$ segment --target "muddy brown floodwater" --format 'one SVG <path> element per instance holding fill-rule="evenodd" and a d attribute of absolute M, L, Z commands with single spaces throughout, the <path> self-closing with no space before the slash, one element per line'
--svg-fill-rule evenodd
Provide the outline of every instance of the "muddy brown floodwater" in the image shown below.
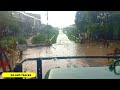
<path fill-rule="evenodd" d="M 22 58 L 31 58 L 42 57 L 46 57 L 63 56 L 76 56 L 93 55 L 105 55 L 110 53 L 114 51 L 112 50 L 116 47 L 120 48 L 120 44 L 115 42 L 111 42 L 109 48 L 106 48 L 102 45 L 104 44 L 99 43 L 95 43 L 83 44 L 75 43 L 72 41 L 70 41 L 66 35 L 66 34 L 63 33 L 61 29 L 59 32 L 59 33 L 56 44 L 51 45 L 53 46 L 47 47 L 41 47 L 29 48 L 25 51 L 24 52 L 24 57 Z M 49 60 L 45 61 L 45 59 L 42 63 L 42 67 L 43 77 L 42 77 L 43 79 L 47 71 L 53 68 L 69 68 L 74 67 L 76 68 L 86 66 L 103 66 L 107 65 L 107 59 L 68 59 L 66 60 Z M 32 71 L 37 73 L 37 69 L 36 62 L 34 61 L 28 61 L 23 64 L 23 69 L 27 69 L 27 71 Z"/>
<path fill-rule="evenodd" d="M 51 45 L 53 46 L 47 47 L 40 47 L 30 48 L 25 51 L 24 52 L 24 58 L 30 58 L 41 57 L 62 56 L 71 56 L 84 55 L 84 53 L 80 52 L 80 50 L 77 44 L 69 40 L 67 36 L 65 36 L 67 35 L 63 33 L 62 30 L 60 30 L 57 40 L 56 44 Z M 72 59 L 71 60 L 69 59 L 65 60 L 49 60 L 45 61 L 45 59 L 42 64 L 43 70 L 42 69 L 43 73 L 43 79 L 47 71 L 53 68 L 66 68 L 75 67 L 88 66 L 88 65 L 84 59 L 76 59 L 78 60 Z M 33 71 L 37 72 L 36 69 L 37 71 L 36 62 L 34 61 L 28 61 L 23 64 L 23 68 L 26 69 L 27 67 L 27 71 Z"/>

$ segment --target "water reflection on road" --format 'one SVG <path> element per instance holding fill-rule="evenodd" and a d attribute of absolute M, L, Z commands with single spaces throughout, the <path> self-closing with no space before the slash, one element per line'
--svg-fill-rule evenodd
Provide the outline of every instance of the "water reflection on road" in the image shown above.
<path fill-rule="evenodd" d="M 71 56 L 84 55 L 82 54 L 84 53 L 80 52 L 80 48 L 78 47 L 79 45 L 69 40 L 67 36 L 65 36 L 67 35 L 63 33 L 62 30 L 60 30 L 57 40 L 56 44 L 51 45 L 53 46 L 47 47 L 40 47 L 30 48 L 25 51 L 24 52 L 24 58 L 29 58 L 42 57 L 61 56 Z M 73 60 L 66 59 L 68 60 L 55 60 L 43 61 L 43 77 L 47 71 L 52 68 L 60 68 L 58 67 L 63 68 L 63 67 L 66 68 L 75 67 L 88 66 L 88 64 L 84 61 L 86 60 L 80 59 L 76 59 L 78 60 L 72 59 Z M 29 69 L 29 71 L 34 68 L 36 68 L 36 62 L 33 63 L 35 64 L 31 64 L 31 62 L 29 63 L 25 62 L 27 63 L 23 63 L 25 64 L 24 67 L 24 68 L 26 67 L 27 69 L 29 65 L 30 66 Z"/>

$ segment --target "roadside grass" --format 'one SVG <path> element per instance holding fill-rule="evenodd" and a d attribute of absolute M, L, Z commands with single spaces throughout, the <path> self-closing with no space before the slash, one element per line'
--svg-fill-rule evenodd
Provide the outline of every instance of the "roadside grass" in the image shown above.
<path fill-rule="evenodd" d="M 32 44 L 41 44 L 42 43 L 50 44 L 51 46 L 52 44 L 56 43 L 57 37 L 58 37 L 59 31 L 57 29 L 51 28 L 47 30 L 47 29 L 44 29 L 44 31 L 39 33 L 39 34 L 33 37 L 31 42 L 32 42 Z M 51 42 L 50 39 L 51 39 Z M 54 36 L 54 37 L 53 36 Z M 52 37 L 53 37 L 53 38 Z M 49 39 L 48 39 L 49 38 Z M 52 38 L 52 39 L 51 39 Z M 49 41 L 50 41 L 50 42 Z"/>

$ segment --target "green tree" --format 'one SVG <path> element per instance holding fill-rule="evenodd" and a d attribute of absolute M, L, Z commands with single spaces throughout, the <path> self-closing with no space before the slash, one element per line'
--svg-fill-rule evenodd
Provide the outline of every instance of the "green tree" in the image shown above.
<path fill-rule="evenodd" d="M 119 37 L 120 33 L 119 31 L 120 27 L 119 25 L 120 23 L 120 11 L 78 11 L 76 14 L 75 22 L 76 26 L 79 30 L 80 32 L 78 33 L 82 32 L 93 35 L 95 31 L 100 31 L 104 33 L 109 32 L 113 32 L 114 36 L 115 36 Z"/>

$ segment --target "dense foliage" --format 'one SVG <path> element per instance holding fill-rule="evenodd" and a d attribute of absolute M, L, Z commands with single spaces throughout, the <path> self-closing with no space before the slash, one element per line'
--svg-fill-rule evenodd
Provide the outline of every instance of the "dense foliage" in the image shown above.
<path fill-rule="evenodd" d="M 56 40 L 59 33 L 58 28 L 52 27 L 52 26 L 48 25 L 45 26 L 44 28 L 43 28 L 39 31 L 40 34 L 37 35 L 32 38 L 32 42 L 33 44 L 39 44 L 44 42 L 44 43 L 50 43 L 50 44 L 53 44 L 56 43 Z M 53 39 L 51 39 L 54 36 L 54 38 Z M 51 39 L 51 41 L 49 41 Z M 54 35 L 55 35 L 55 36 Z"/>
<path fill-rule="evenodd" d="M 104 38 L 109 39 L 120 39 L 120 29 L 119 31 L 120 27 L 119 25 L 120 23 L 120 11 L 77 11 L 75 18 L 75 22 L 76 26 L 79 31 L 79 33 L 87 33 L 88 37 L 94 38 L 92 37 L 98 36 L 100 39 L 100 35 L 104 33 Z"/>
<path fill-rule="evenodd" d="M 32 18 L 26 14 L 22 12 L 14 11 L 0 11 L 0 45 L 1 43 L 3 48 L 7 46 L 11 46 L 15 42 L 17 41 L 20 44 L 26 44 L 26 41 L 27 37 L 28 37 L 36 33 L 38 33 L 39 30 L 40 32 L 41 23 L 40 19 L 36 20 L 33 16 Z"/>
<path fill-rule="evenodd" d="M 69 40 L 76 41 L 77 37 L 78 39 L 78 33 L 77 35 L 78 31 L 75 25 L 73 25 L 63 28 L 63 32 L 68 36 Z"/>
<path fill-rule="evenodd" d="M 32 34 L 33 33 L 37 33 L 35 32 L 39 31 L 40 28 L 39 28 L 41 24 L 40 20 L 35 20 L 35 19 L 23 14 L 19 12 L 13 11 L 0 11 L 0 34 L 1 32 L 0 37 L 7 36 L 22 35 L 26 36 L 26 35 L 28 36 Z"/>

